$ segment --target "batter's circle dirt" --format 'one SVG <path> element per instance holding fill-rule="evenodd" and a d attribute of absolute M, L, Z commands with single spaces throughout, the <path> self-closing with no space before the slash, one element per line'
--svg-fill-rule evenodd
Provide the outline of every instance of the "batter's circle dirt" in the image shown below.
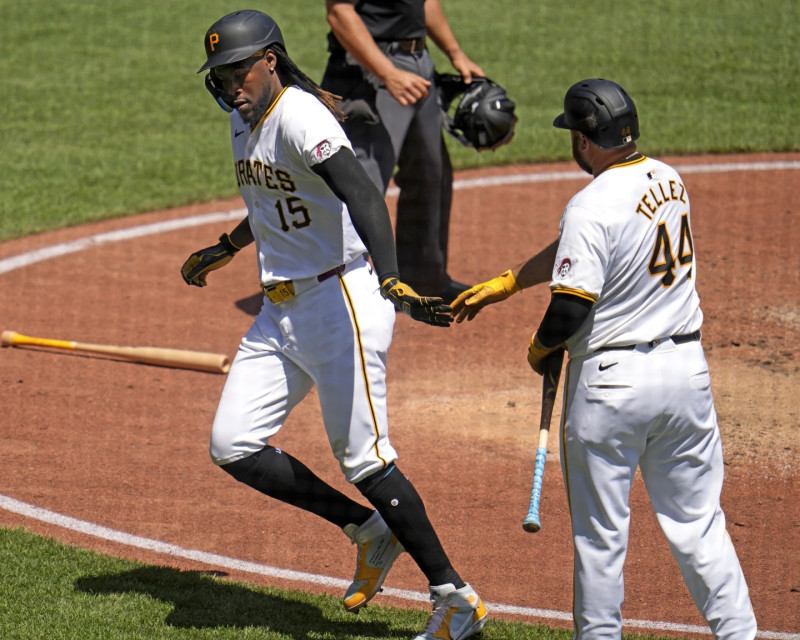
<path fill-rule="evenodd" d="M 5 496 L 133 534 L 267 565 L 350 579 L 355 553 L 342 533 L 309 515 L 262 497 L 212 466 L 206 440 L 225 376 L 139 365 L 102 357 L 26 348 L 0 350 L 0 381 L 4 390 L 0 478 Z M 555 432 L 551 436 L 542 503 L 543 530 L 534 536 L 521 530 L 533 467 L 540 388 L 525 360 L 526 344 L 547 303 L 544 286 L 484 311 L 472 322 L 446 329 L 431 328 L 399 315 L 389 362 L 390 430 L 402 470 L 416 483 L 455 566 L 489 602 L 563 611 L 570 610 L 572 549 Z M 727 473 L 722 501 L 762 631 L 800 632 L 800 507 L 798 501 L 798 382 L 800 331 L 800 170 L 685 171 L 683 176 L 691 196 L 699 291 L 706 319 L 703 331 L 723 437 Z M 246 250 L 225 268 L 211 275 L 206 289 L 186 287 L 178 268 L 191 252 L 212 242 L 234 222 L 225 221 L 119 242 L 103 244 L 0 274 L 0 327 L 31 335 L 99 343 L 160 346 L 233 354 L 258 305 L 255 260 Z M 489 279 L 554 240 L 563 204 L 587 180 L 580 177 L 456 190 L 451 233 L 450 274 L 469 283 Z M 702 625 L 655 521 L 640 481 L 632 494 L 632 533 L 627 564 L 625 617 Z M 315 397 L 310 397 L 292 416 L 275 443 L 302 458 L 325 479 L 360 499 L 343 481 L 326 442 Z M 0 259 L 107 231 L 243 206 L 237 200 L 113 220 L 0 244 Z M 0 526 L 15 526 L 117 555 L 188 569 L 208 568 L 96 539 L 0 510 Z M 680 168 L 711 163 L 798 162 L 800 153 L 665 159 Z M 390 575 L 386 586 L 425 591 L 424 578 L 409 558 L 403 555 Z M 457 179 L 576 170 L 572 163 L 462 172 Z M 298 588 L 296 583 L 233 573 L 233 578 Z M 404 604 L 381 595 L 375 603 Z"/>

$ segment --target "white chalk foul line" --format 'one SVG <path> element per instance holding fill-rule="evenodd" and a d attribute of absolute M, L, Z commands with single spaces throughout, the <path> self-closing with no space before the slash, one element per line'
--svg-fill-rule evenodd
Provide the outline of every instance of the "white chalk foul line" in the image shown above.
<path fill-rule="evenodd" d="M 193 549 L 187 549 L 165 542 L 131 534 L 47 510 L 0 494 L 0 508 L 13 513 L 87 535 L 131 547 L 206 564 L 216 568 L 222 568 L 298 582 L 338 588 L 345 590 L 351 581 L 322 575 L 283 569 Z M 573 616 L 567 612 L 486 602 L 489 611 L 535 619 L 571 621 Z M 624 619 L 623 627 L 660 632 L 665 631 L 708 635 L 708 627 L 635 619 Z M 383 594 L 400 599 L 421 602 L 429 602 L 428 593 L 384 587 Z M 759 631 L 756 637 L 771 640 L 800 640 L 800 634 L 764 631 Z"/>
<path fill-rule="evenodd" d="M 150 235 L 155 235 L 189 227 L 198 226 L 239 218 L 243 218 L 246 214 L 246 209 L 237 209 L 224 212 L 217 212 L 131 227 L 119 230 L 101 233 L 71 241 L 46 247 L 0 260 L 0 274 L 5 273 L 46 260 L 60 257 L 87 249 L 105 244 L 129 240 Z"/>

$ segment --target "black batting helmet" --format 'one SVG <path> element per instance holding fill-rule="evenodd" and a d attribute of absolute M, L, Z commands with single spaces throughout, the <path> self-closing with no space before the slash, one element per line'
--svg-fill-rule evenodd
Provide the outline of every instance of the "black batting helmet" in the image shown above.
<path fill-rule="evenodd" d="M 279 44 L 285 51 L 285 46 L 281 32 L 277 24 L 270 16 L 255 10 L 241 10 L 227 15 L 215 22 L 205 34 L 204 43 L 207 60 L 197 73 L 215 67 L 240 61 L 273 44 Z"/>
<path fill-rule="evenodd" d="M 638 115 L 633 101 L 623 88 L 614 82 L 603 79 L 587 79 L 579 82 L 570 87 L 564 98 L 564 112 L 555 118 L 553 127 L 577 131 L 584 134 L 593 142 L 603 149 L 610 149 L 623 146 L 638 139 L 639 135 Z"/>
<path fill-rule="evenodd" d="M 439 98 L 442 111 L 445 130 L 459 140 L 463 145 L 473 147 L 479 150 L 495 149 L 511 140 L 517 119 L 514 112 L 515 104 L 508 96 L 504 88 L 488 78 L 475 76 L 470 84 L 465 84 L 461 76 L 452 74 L 437 74 L 436 81 L 439 88 Z M 462 94 L 452 116 L 448 113 L 452 100 Z"/>

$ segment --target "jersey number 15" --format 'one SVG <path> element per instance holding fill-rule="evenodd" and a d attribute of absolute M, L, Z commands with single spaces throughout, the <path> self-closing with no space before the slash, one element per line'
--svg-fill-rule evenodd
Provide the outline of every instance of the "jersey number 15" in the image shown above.
<path fill-rule="evenodd" d="M 296 196 L 290 196 L 285 198 L 287 211 L 285 213 L 282 201 L 278 199 L 275 204 L 281 223 L 281 231 L 288 232 L 291 228 L 287 220 L 287 215 L 291 217 L 291 226 L 297 229 L 303 228 L 309 225 L 311 221 L 308 208 L 303 203 L 302 199 Z"/>

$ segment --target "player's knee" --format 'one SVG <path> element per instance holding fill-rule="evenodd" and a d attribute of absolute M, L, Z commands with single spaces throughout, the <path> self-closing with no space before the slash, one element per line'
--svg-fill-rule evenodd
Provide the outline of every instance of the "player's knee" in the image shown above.
<path fill-rule="evenodd" d="M 260 439 L 250 439 L 221 428 L 213 428 L 209 444 L 209 455 L 213 463 L 218 466 L 222 466 L 227 464 L 231 461 L 248 457 L 263 450 L 264 444 Z"/>
<path fill-rule="evenodd" d="M 268 445 L 260 451 L 240 459 L 222 464 L 219 464 L 220 468 L 238 481 L 251 486 L 257 486 L 262 482 L 270 466 L 270 459 L 279 454 L 274 447 Z"/>
<path fill-rule="evenodd" d="M 390 474 L 395 472 L 399 473 L 395 464 L 391 463 L 389 466 L 378 470 L 370 474 L 364 478 L 354 483 L 354 485 L 365 497 L 369 498 L 369 494 L 379 490 L 381 486 L 386 484 L 386 479 Z"/>
<path fill-rule="evenodd" d="M 347 482 L 356 486 L 360 483 L 378 474 L 378 476 L 388 471 L 388 469 L 394 466 L 392 457 L 388 463 L 384 459 L 380 459 L 373 457 L 366 459 L 356 459 L 344 455 L 340 456 L 335 450 L 334 454 L 339 461 L 340 468 Z"/>
<path fill-rule="evenodd" d="M 424 509 L 420 498 L 412 484 L 393 462 L 387 467 L 356 483 L 355 487 L 377 508 L 384 506 L 393 507 L 401 503 L 412 504 Z"/>
<path fill-rule="evenodd" d="M 247 480 L 252 474 L 253 470 L 256 465 L 256 461 L 253 459 L 255 454 L 230 462 L 218 465 L 221 469 L 240 482 L 248 484 Z"/>
<path fill-rule="evenodd" d="M 369 476 L 354 485 L 379 513 L 401 540 L 405 537 L 408 543 L 407 535 L 420 540 L 419 535 L 425 537 L 429 534 L 419 533 L 425 531 L 432 532 L 423 501 L 410 481 L 395 465 L 391 464 L 386 468 Z"/>
<path fill-rule="evenodd" d="M 228 437 L 224 435 L 218 430 L 212 430 L 211 437 L 209 443 L 209 455 L 213 463 L 218 466 L 224 465 L 233 458 L 240 458 L 243 453 L 237 453 L 232 444 L 232 440 Z"/>

